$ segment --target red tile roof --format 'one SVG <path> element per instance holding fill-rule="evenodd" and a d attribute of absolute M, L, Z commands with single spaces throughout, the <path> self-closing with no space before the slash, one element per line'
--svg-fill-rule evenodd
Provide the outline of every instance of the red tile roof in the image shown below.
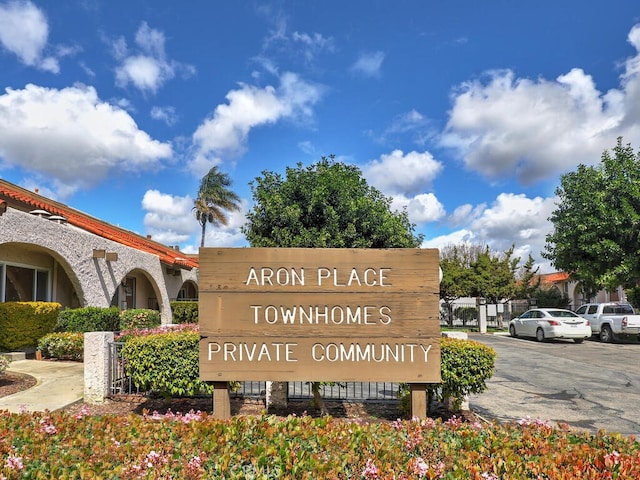
<path fill-rule="evenodd" d="M 0 204 L 4 201 L 14 208 L 25 211 L 30 211 L 36 209 L 42 209 L 54 215 L 58 215 L 66 218 L 67 223 L 104 238 L 141 251 L 157 255 L 160 261 L 173 267 L 189 269 L 198 267 L 199 263 L 198 259 L 167 246 L 129 231 L 97 219 L 63 204 L 22 188 L 0 179 Z"/>
<path fill-rule="evenodd" d="M 542 283 L 553 283 L 557 282 L 566 281 L 569 279 L 569 274 L 564 272 L 555 272 L 553 273 L 540 275 L 540 276 Z"/>

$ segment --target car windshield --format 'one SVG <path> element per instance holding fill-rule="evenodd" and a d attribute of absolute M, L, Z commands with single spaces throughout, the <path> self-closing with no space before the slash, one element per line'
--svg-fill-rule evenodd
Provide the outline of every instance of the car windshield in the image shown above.
<path fill-rule="evenodd" d="M 578 315 L 570 311 L 558 310 L 550 310 L 546 312 L 550 315 L 550 316 L 558 318 L 559 317 L 563 318 L 566 317 L 572 318 L 579 317 Z"/>

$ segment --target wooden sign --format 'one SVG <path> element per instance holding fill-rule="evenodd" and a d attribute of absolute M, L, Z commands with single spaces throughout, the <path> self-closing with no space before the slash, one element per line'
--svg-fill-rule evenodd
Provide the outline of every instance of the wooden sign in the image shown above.
<path fill-rule="evenodd" d="M 207 381 L 221 382 L 233 380 L 314 381 L 385 381 L 423 383 L 440 383 L 439 260 L 438 249 L 307 249 L 285 248 L 203 248 L 200 252 L 199 294 L 200 348 L 200 378 Z"/>

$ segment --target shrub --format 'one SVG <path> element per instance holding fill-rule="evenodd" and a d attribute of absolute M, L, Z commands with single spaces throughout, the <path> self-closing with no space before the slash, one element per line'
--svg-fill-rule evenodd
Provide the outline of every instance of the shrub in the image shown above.
<path fill-rule="evenodd" d="M 8 479 L 82 479 L 97 478 L 124 479 L 299 479 L 510 479 L 640 479 L 640 443 L 635 438 L 601 431 L 594 435 L 549 426 L 543 422 L 524 420 L 504 425 L 465 423 L 454 419 L 444 422 L 434 420 L 361 423 L 324 417 L 290 416 L 283 419 L 273 416 L 239 416 L 223 422 L 200 412 L 122 416 L 75 414 L 63 411 L 0 415 L 0 427 L 3 437 L 0 447 L 0 477 Z"/>
<path fill-rule="evenodd" d="M 199 333 L 191 331 L 178 331 L 166 333 L 129 337 L 122 348 L 122 354 L 125 360 L 125 371 L 132 379 L 134 385 L 139 388 L 153 391 L 166 396 L 182 396 L 213 392 L 212 387 L 199 379 L 199 345 L 200 337 Z"/>
<path fill-rule="evenodd" d="M 472 393 L 480 393 L 486 389 L 486 381 L 493 375 L 496 355 L 495 350 L 475 341 L 441 337 L 441 384 L 428 387 L 430 399 L 446 403 L 450 403 L 454 410 L 459 410 L 465 396 Z M 408 384 L 401 384 L 399 391 L 401 399 L 401 407 L 404 411 L 408 411 L 410 403 Z"/>
<path fill-rule="evenodd" d="M 3 374 L 8 367 L 10 363 L 10 359 L 3 355 L 0 355 L 0 375 Z"/>
<path fill-rule="evenodd" d="M 157 310 L 145 309 L 130 309 L 120 312 L 120 330 L 138 329 L 155 327 L 160 325 L 161 321 L 160 314 Z"/>
<path fill-rule="evenodd" d="M 59 313 L 57 323 L 55 329 L 56 332 L 81 332 L 106 331 L 116 331 L 120 329 L 120 315 L 119 310 L 115 307 L 103 308 L 105 307 L 84 307 L 75 309 L 65 309 Z"/>
<path fill-rule="evenodd" d="M 185 331 L 190 332 L 199 332 L 199 324 L 186 323 L 184 324 L 176 324 L 164 325 L 152 328 L 123 330 L 115 335 L 115 341 L 121 342 L 125 342 L 131 338 L 134 337 L 146 336 L 174 332 L 181 332 Z"/>
<path fill-rule="evenodd" d="M 440 388 L 431 389 L 431 394 L 434 399 L 445 402 L 452 399 L 454 409 L 459 409 L 462 401 L 465 396 L 472 393 L 480 393 L 486 390 L 486 381 L 493 375 L 496 355 L 495 350 L 479 342 L 474 341 L 443 337 L 441 341 L 441 371 L 442 383 Z"/>
<path fill-rule="evenodd" d="M 199 316 L 198 315 L 198 301 L 174 301 L 170 303 L 172 311 L 172 323 L 198 323 Z"/>
<path fill-rule="evenodd" d="M 55 332 L 46 335 L 38 341 L 38 348 L 42 353 L 43 357 L 50 358 L 76 360 L 83 360 L 84 348 L 84 334 L 77 332 Z"/>
<path fill-rule="evenodd" d="M 48 302 L 7 302 L 0 304 L 0 350 L 12 351 L 36 346 L 39 338 L 53 331 L 56 324 L 56 319 L 61 308 L 60 303 Z"/>

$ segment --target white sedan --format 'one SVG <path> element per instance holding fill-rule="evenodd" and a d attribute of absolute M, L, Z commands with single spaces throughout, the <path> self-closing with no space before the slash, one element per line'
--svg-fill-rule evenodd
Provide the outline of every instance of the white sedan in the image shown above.
<path fill-rule="evenodd" d="M 510 321 L 509 326 L 509 332 L 512 337 L 526 336 L 531 337 L 535 337 L 537 341 L 541 342 L 547 339 L 555 338 L 572 339 L 577 343 L 581 343 L 592 335 L 589 321 L 573 312 L 568 310 L 555 308 L 536 308 L 527 311 L 518 317 Z"/>

